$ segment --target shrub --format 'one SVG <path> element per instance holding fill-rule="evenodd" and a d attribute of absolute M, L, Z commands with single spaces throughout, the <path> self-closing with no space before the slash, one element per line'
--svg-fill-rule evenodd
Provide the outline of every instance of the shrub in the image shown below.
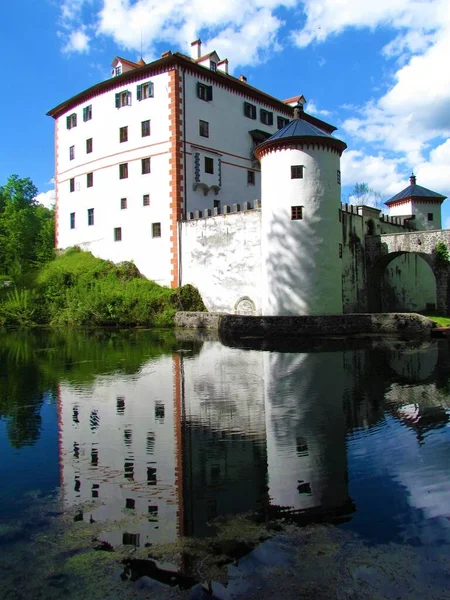
<path fill-rule="evenodd" d="M 435 247 L 433 252 L 435 264 L 439 267 L 443 267 L 448 266 L 450 258 L 449 250 L 445 243 L 441 241 L 437 243 Z"/>

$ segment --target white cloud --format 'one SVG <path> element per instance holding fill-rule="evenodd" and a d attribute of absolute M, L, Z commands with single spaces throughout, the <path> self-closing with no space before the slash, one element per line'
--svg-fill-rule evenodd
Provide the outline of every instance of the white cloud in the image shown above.
<path fill-rule="evenodd" d="M 431 151 L 428 160 L 418 165 L 416 169 L 417 183 L 438 192 L 450 197 L 450 139 L 449 139 Z"/>
<path fill-rule="evenodd" d="M 310 114 L 315 115 L 319 117 L 330 117 L 332 114 L 332 112 L 324 109 L 320 109 L 313 100 L 309 100 L 306 105 L 305 108 L 306 112 Z"/>
<path fill-rule="evenodd" d="M 63 48 L 63 52 L 66 53 L 76 52 L 81 53 L 85 53 L 89 51 L 89 47 L 90 37 L 82 29 L 68 33 L 68 40 Z M 64 34 L 61 36 L 64 37 Z"/>
<path fill-rule="evenodd" d="M 36 201 L 44 206 L 48 208 L 52 208 L 54 206 L 56 198 L 55 195 L 55 190 L 53 189 L 46 192 L 39 193 L 36 197 Z"/>
<path fill-rule="evenodd" d="M 342 181 L 342 185 L 351 185 L 357 182 L 362 183 L 367 183 L 369 187 L 379 193 L 385 194 L 387 199 L 408 185 L 404 180 L 401 171 L 403 165 L 400 159 L 389 158 L 382 154 L 376 155 L 365 155 L 362 151 L 348 150 L 343 153 L 341 161 Z"/>

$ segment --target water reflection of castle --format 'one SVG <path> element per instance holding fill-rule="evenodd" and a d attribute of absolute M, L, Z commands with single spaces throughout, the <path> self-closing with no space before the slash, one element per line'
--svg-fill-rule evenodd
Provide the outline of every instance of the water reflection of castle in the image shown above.
<path fill-rule="evenodd" d="M 205 342 L 199 354 L 194 356 L 179 354 L 150 361 L 135 375 L 116 375 L 97 377 L 93 385 L 83 388 L 61 383 L 59 396 L 61 477 L 66 505 L 92 503 L 83 518 L 99 521 L 126 521 L 119 526 L 110 526 L 105 538 L 113 544 L 143 545 L 176 540 L 179 535 L 205 535 L 209 533 L 208 521 L 217 516 L 253 511 L 276 514 L 288 511 L 301 515 L 346 514 L 352 510 L 347 483 L 346 433 L 349 427 L 371 425 L 386 408 L 381 406 L 384 397 L 395 407 L 405 404 L 405 396 L 395 398 L 396 379 L 416 374 L 419 380 L 428 378 L 438 357 L 424 351 L 418 367 L 414 363 L 418 355 L 389 353 L 389 365 L 385 359 L 386 353 L 367 352 L 273 353 L 232 349 L 214 342 Z M 377 377 L 378 385 L 369 384 L 371 371 L 383 370 L 387 378 Z M 396 409 L 398 418 L 408 420 L 411 412 Z"/>

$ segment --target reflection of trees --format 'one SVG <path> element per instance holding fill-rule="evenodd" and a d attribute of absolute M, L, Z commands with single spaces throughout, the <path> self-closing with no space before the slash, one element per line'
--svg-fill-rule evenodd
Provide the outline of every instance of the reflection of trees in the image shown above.
<path fill-rule="evenodd" d="M 142 365 L 152 358 L 165 354 L 170 354 L 181 346 L 190 350 L 190 355 L 198 350 L 199 344 L 191 341 L 180 344 L 171 331 L 130 331 L 96 330 L 90 332 L 80 331 L 12 331 L 3 333 L 0 342 L 0 417 L 8 420 L 8 436 L 12 445 L 17 448 L 33 444 L 39 439 L 41 422 L 40 412 L 45 393 L 56 396 L 58 383 L 64 380 L 73 383 L 91 384 L 97 375 L 116 372 L 130 374 L 138 372 Z"/>

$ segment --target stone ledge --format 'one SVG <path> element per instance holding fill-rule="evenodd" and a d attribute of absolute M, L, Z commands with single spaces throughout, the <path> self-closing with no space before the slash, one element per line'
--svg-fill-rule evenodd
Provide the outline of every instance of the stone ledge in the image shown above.
<path fill-rule="evenodd" d="M 431 331 L 435 325 L 429 318 L 413 313 L 361 313 L 338 315 L 288 316 L 271 317 L 267 316 L 258 316 L 236 315 L 220 313 L 180 312 L 175 315 L 175 326 L 182 328 L 215 330 L 225 337 L 248 336 L 293 337 L 371 334 L 419 336 L 431 336 Z"/>

